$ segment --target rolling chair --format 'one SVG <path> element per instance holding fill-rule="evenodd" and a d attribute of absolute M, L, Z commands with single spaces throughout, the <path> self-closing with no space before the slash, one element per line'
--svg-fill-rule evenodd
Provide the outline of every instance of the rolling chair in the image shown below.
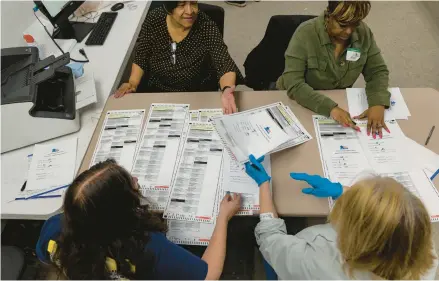
<path fill-rule="evenodd" d="M 300 24 L 317 16 L 301 15 L 277 15 L 271 17 L 264 36 L 260 43 L 250 52 L 245 61 L 244 64 L 246 79 L 246 85 L 255 90 L 268 90 L 271 83 L 275 83 L 284 71 L 285 63 L 284 55 L 292 36 Z"/>

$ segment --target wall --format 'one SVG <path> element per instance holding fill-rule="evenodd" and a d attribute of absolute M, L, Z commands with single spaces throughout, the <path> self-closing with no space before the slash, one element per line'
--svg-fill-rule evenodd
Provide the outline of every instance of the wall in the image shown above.
<path fill-rule="evenodd" d="M 1 9 L 1 48 L 13 47 L 20 46 L 24 46 L 25 44 L 22 37 L 23 31 L 25 31 L 27 27 L 35 21 L 32 9 L 34 6 L 34 1 L 0 1 Z"/>

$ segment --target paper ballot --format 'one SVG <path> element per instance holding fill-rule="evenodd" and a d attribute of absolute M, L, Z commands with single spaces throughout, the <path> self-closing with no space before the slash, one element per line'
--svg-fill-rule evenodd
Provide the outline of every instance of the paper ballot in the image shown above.
<path fill-rule="evenodd" d="M 281 145 L 298 137 L 297 132 L 294 131 L 290 125 L 291 121 L 286 116 L 285 106 L 280 102 L 273 104 L 234 114 L 215 117 L 211 118 L 213 124 L 233 159 L 239 163 L 243 164 L 248 161 L 248 156 L 251 154 L 258 158 L 274 150 Z"/>
<path fill-rule="evenodd" d="M 164 210 L 169 194 L 170 187 L 176 164 L 184 137 L 183 135 L 186 123 L 189 116 L 189 104 L 163 104 L 153 103 L 150 108 L 134 163 L 132 171 L 132 175 L 138 178 L 138 183 L 142 193 L 152 201 L 151 208 L 155 210 Z"/>
<path fill-rule="evenodd" d="M 222 188 L 222 194 L 221 199 L 225 194 L 225 192 L 237 193 L 241 194 L 241 208 L 237 215 L 252 215 L 255 213 L 259 213 L 260 208 L 259 201 L 259 188 L 256 182 L 250 177 L 246 173 L 240 166 L 237 166 L 235 160 L 234 162 L 226 152 L 224 155 L 223 167 Z M 269 175 L 271 174 L 271 163 L 270 156 L 266 155 L 264 160 L 262 164 Z"/>
<path fill-rule="evenodd" d="M 215 218 L 215 201 L 220 183 L 221 169 L 223 154 L 223 145 L 212 124 L 201 122 L 190 122 L 188 128 L 189 131 L 180 157 L 174 178 L 171 185 L 171 194 L 164 212 L 164 218 L 191 221 L 213 223 Z"/>
<path fill-rule="evenodd" d="M 208 245 L 214 230 L 215 224 L 195 222 L 193 221 L 169 220 L 167 221 L 168 227 L 168 231 L 166 234 L 167 238 L 172 242 L 177 244 L 190 245 L 207 246 Z"/>
<path fill-rule="evenodd" d="M 362 133 L 344 127 L 333 120 L 323 116 L 313 116 L 319 150 L 323 168 L 324 176 L 335 182 L 339 182 L 343 185 L 350 186 L 355 181 L 358 176 L 366 170 L 371 171 L 379 175 L 394 178 L 402 184 L 409 190 L 423 201 L 430 213 L 432 221 L 439 221 L 439 193 L 429 179 L 424 170 L 417 167 L 413 167 L 405 158 L 404 154 L 406 148 L 405 144 L 407 140 L 396 121 L 394 120 L 386 120 L 385 122 L 391 133 L 384 132 L 382 140 L 379 138 L 373 139 L 372 135 L 368 137 L 366 131 L 367 121 L 358 121 L 357 124 L 361 129 Z M 329 197 L 330 208 L 334 204 L 333 200 Z"/>
<path fill-rule="evenodd" d="M 385 110 L 385 120 L 400 119 L 407 119 L 411 115 L 403 97 L 399 88 L 388 88 L 389 92 L 391 93 L 390 102 L 390 107 Z M 368 103 L 365 88 L 347 88 L 346 90 L 349 109 L 349 113 L 353 116 L 357 116 L 364 112 L 368 107 Z"/>
<path fill-rule="evenodd" d="M 36 144 L 33 153 L 32 159 L 30 165 L 26 187 L 26 192 L 23 194 L 26 199 L 30 197 L 45 193 L 49 191 L 57 191 L 56 194 L 59 195 L 58 187 L 64 189 L 73 181 L 75 170 L 77 146 L 77 138 L 71 138 L 69 139 L 48 144 Z"/>
<path fill-rule="evenodd" d="M 139 109 L 137 110 L 118 110 L 108 111 L 105 116 L 105 118 L 95 150 L 91 161 L 90 162 L 90 167 L 100 162 L 110 159 L 116 160 L 118 164 L 125 168 L 126 170 L 131 171 L 136 150 L 141 131 L 143 119 L 145 114 L 145 109 Z"/>

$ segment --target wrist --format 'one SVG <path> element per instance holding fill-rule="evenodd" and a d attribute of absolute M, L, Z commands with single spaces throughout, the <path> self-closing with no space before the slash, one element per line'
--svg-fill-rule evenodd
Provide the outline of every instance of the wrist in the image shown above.
<path fill-rule="evenodd" d="M 333 199 L 337 199 L 338 198 L 342 195 L 344 191 L 344 187 L 339 183 L 338 182 L 333 184 L 335 185 L 333 186 L 336 186 L 337 192 L 338 193 L 334 196 L 332 196 Z"/>
<path fill-rule="evenodd" d="M 220 224 L 223 223 L 226 225 L 228 224 L 228 221 L 232 218 L 220 212 L 217 218 L 216 222 L 217 224 L 220 223 Z"/>
<path fill-rule="evenodd" d="M 225 86 L 221 89 L 222 94 L 227 93 L 233 95 L 234 93 L 234 92 L 227 89 L 232 89 L 233 86 L 227 86 L 229 85 Z"/>
<path fill-rule="evenodd" d="M 136 90 L 138 86 L 139 82 L 131 80 L 128 81 L 128 82 L 131 86 L 133 88 Z"/>

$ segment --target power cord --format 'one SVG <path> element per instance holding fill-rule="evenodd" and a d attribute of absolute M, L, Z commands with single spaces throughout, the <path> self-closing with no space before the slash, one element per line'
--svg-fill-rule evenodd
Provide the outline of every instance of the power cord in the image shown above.
<path fill-rule="evenodd" d="M 53 38 L 49 31 L 47 29 L 45 25 L 44 25 L 36 14 L 36 11 L 39 10 L 35 7 L 33 10 L 33 13 L 36 18 L 40 24 L 41 24 L 48 35 L 53 42 L 61 52 L 62 54 L 66 54 L 65 53 L 55 40 Z M 84 49 L 80 49 L 79 52 L 87 59 L 85 60 L 77 60 L 70 57 L 70 60 L 75 62 L 82 63 L 88 63 L 89 61 L 89 60 L 85 53 Z"/>

